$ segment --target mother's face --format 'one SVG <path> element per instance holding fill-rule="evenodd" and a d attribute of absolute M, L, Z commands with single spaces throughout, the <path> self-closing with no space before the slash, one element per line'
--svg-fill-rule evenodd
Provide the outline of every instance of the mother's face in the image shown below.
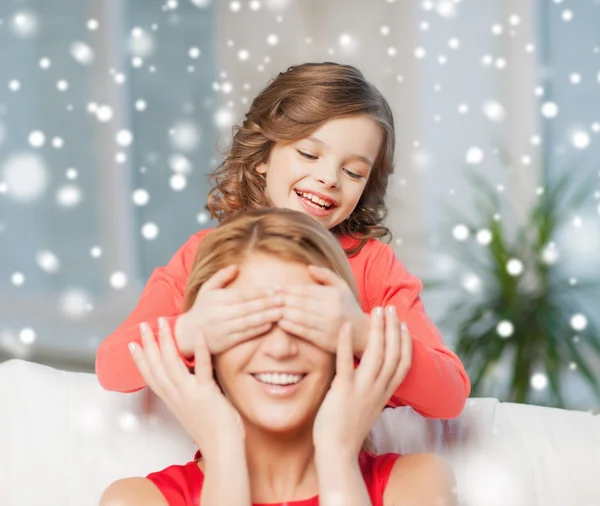
<path fill-rule="evenodd" d="M 278 433 L 298 431 L 310 427 L 334 376 L 335 357 L 312 344 L 284 331 L 276 325 L 270 331 L 218 355 L 214 359 L 215 370 L 225 394 L 247 424 Z M 281 260 L 274 256 L 256 253 L 250 255 L 240 267 L 239 276 L 228 286 L 238 289 L 248 289 L 263 286 L 298 284 L 314 284 L 304 264 Z"/>

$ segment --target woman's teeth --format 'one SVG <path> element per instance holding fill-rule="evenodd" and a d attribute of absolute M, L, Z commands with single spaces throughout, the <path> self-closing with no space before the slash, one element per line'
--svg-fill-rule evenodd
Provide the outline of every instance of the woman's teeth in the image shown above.
<path fill-rule="evenodd" d="M 288 385 L 298 383 L 303 377 L 303 375 L 279 373 L 261 373 L 252 375 L 259 381 L 263 383 L 275 385 Z"/>
<path fill-rule="evenodd" d="M 329 202 L 309 193 L 297 192 L 295 192 L 299 195 L 314 203 L 315 203 L 325 208 L 329 208 L 332 204 L 333 203 Z"/>

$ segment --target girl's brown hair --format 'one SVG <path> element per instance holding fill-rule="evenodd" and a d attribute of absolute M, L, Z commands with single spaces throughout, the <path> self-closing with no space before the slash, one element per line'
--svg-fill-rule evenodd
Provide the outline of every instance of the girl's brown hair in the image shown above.
<path fill-rule="evenodd" d="M 359 298 L 353 273 L 343 248 L 331 233 L 310 216 L 291 209 L 265 208 L 238 214 L 227 218 L 215 229 L 202 240 L 196 254 L 189 278 L 184 300 L 184 313 L 191 308 L 202 285 L 219 270 L 232 264 L 241 264 L 247 256 L 256 253 L 270 254 L 280 259 L 329 268 L 347 283 L 358 302 Z M 370 434 L 363 443 L 362 450 L 372 451 L 373 443 Z"/>
<path fill-rule="evenodd" d="M 336 235 L 347 235 L 359 240 L 357 246 L 345 252 L 350 256 L 360 251 L 369 238 L 391 238 L 391 232 L 382 224 L 387 212 L 384 200 L 389 177 L 393 172 L 393 157 L 395 146 L 395 132 L 392 112 L 386 100 L 376 88 L 368 82 L 360 71 L 352 66 L 326 62 L 322 63 L 310 63 L 289 67 L 287 71 L 281 73 L 264 88 L 254 100 L 241 126 L 235 126 L 232 144 L 223 161 L 211 174 L 214 185 L 209 194 L 207 208 L 212 217 L 220 221 L 238 212 L 250 209 L 272 207 L 265 193 L 265 178 L 255 170 L 257 166 L 268 161 L 272 147 L 278 142 L 292 142 L 308 137 L 327 122 L 333 119 L 362 114 L 370 116 L 381 128 L 383 141 L 363 193 L 356 207 L 349 217 L 330 231 Z"/>

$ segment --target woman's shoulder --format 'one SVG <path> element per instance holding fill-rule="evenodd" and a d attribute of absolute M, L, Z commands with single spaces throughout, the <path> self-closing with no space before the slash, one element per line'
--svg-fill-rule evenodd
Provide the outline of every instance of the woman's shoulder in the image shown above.
<path fill-rule="evenodd" d="M 159 490 L 166 499 L 169 505 L 186 506 L 190 506 L 196 503 L 194 498 L 200 497 L 204 476 L 195 459 L 183 465 L 172 465 L 160 471 L 152 473 L 146 476 Z"/>
<path fill-rule="evenodd" d="M 393 453 L 389 453 L 378 455 L 369 452 L 361 451 L 359 455 L 359 466 L 373 505 L 382 505 L 383 495 L 395 465 L 401 454 Z"/>

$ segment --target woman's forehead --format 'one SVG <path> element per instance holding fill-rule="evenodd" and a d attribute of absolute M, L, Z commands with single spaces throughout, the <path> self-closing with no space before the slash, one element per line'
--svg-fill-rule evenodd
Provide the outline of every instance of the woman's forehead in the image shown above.
<path fill-rule="evenodd" d="M 246 288 L 271 287 L 277 285 L 302 284 L 315 284 L 309 273 L 306 265 L 299 262 L 284 260 L 272 255 L 261 253 L 252 253 L 239 266 L 239 274 L 228 287 Z"/>

